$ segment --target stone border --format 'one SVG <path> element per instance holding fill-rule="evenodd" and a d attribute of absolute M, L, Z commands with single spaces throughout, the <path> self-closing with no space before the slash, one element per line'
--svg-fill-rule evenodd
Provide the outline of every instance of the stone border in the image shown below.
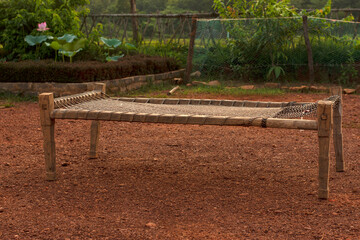
<path fill-rule="evenodd" d="M 111 93 L 116 92 L 122 92 L 139 89 L 142 86 L 149 84 L 156 84 L 168 81 L 175 78 L 183 78 L 186 69 L 181 69 L 179 70 L 173 71 L 157 74 L 143 75 L 128 77 L 120 79 L 107 80 L 103 81 L 95 82 L 73 83 L 61 83 L 49 82 L 45 83 L 29 82 L 0 82 L 0 91 L 8 91 L 28 95 L 32 95 L 36 96 L 41 93 L 48 92 L 53 92 L 56 97 L 67 95 L 75 94 L 84 92 L 94 90 L 95 86 L 95 83 L 106 83 L 107 92 Z"/>

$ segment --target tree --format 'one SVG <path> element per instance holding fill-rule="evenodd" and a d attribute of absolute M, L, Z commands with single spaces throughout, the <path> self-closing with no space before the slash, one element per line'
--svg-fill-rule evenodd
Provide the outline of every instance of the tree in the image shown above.
<path fill-rule="evenodd" d="M 165 12 L 211 12 L 212 10 L 213 0 L 199 0 L 195 1 L 191 0 L 168 0 L 167 6 L 165 10 Z"/>
<path fill-rule="evenodd" d="M 334 1 L 333 6 L 333 8 L 360 8 L 360 1 L 358 0 L 336 0 L 338 1 Z"/>
<path fill-rule="evenodd" d="M 327 0 L 291 0 L 291 4 L 300 9 L 313 9 L 320 8 L 326 4 Z M 356 0 L 335 0 L 334 2 L 333 0 L 332 8 L 360 8 L 360 1 Z"/>
<path fill-rule="evenodd" d="M 139 11 L 139 12 L 148 13 L 154 13 L 163 11 L 166 7 L 168 2 L 168 0 L 137 0 L 137 7 Z"/>
<path fill-rule="evenodd" d="M 297 15 L 295 9 L 290 6 L 290 0 L 232 0 L 228 1 L 220 0 L 214 0 L 214 9 L 218 11 L 218 12 L 222 18 L 259 18 L 280 17 L 289 17 Z"/>
<path fill-rule="evenodd" d="M 130 11 L 130 2 L 127 0 L 116 0 L 118 1 L 110 0 L 91 0 L 89 5 L 88 6 L 89 9 L 91 14 L 95 14 L 114 13 L 129 13 Z"/>

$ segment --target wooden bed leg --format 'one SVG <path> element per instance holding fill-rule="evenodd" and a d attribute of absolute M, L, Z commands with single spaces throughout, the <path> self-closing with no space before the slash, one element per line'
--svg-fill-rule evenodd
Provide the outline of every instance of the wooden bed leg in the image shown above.
<path fill-rule="evenodd" d="M 96 120 L 95 120 L 91 122 L 90 141 L 90 148 L 89 157 L 90 159 L 94 159 L 98 157 L 98 146 L 100 131 L 100 122 Z M 95 86 L 94 90 L 101 90 L 104 94 L 106 91 L 106 84 L 102 83 L 96 83 Z"/>
<path fill-rule="evenodd" d="M 333 140 L 336 159 L 336 170 L 337 172 L 341 172 L 345 171 L 345 165 L 343 151 L 343 146 L 342 125 L 342 88 L 340 87 L 335 87 L 330 89 L 332 95 L 336 95 L 340 96 L 340 100 L 338 104 L 334 106 L 333 113 Z"/>
<path fill-rule="evenodd" d="M 97 158 L 98 156 L 98 146 L 100 130 L 100 122 L 95 120 L 91 123 L 90 141 L 90 149 L 89 158 L 92 159 Z"/>
<path fill-rule="evenodd" d="M 50 119 L 50 115 L 54 108 L 54 98 L 52 93 L 43 93 L 39 95 L 40 118 L 43 135 L 44 140 L 43 145 L 45 157 L 45 162 L 46 180 L 52 181 L 56 179 L 56 167 L 55 144 L 54 133 L 55 119 Z"/>
<path fill-rule="evenodd" d="M 332 113 L 333 115 L 332 102 L 330 101 L 319 101 L 317 109 L 318 127 L 319 151 L 319 184 L 318 197 L 321 199 L 328 199 L 329 193 L 329 170 L 330 148 L 330 141 L 332 122 Z"/>

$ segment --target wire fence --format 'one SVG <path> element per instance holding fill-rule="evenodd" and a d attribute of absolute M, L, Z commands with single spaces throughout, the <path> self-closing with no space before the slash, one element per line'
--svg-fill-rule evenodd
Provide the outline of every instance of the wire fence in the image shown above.
<path fill-rule="evenodd" d="M 247 19 L 233 19 L 229 20 L 211 19 L 198 20 L 193 60 L 194 68 L 208 74 L 221 74 L 250 81 L 266 79 L 270 81 L 275 79 L 294 80 L 309 80 L 309 69 L 313 68 L 315 81 L 352 83 L 359 80 L 360 60 L 360 22 L 348 22 L 331 19 L 313 18 L 309 17 L 306 23 L 300 16 L 295 18 Z M 307 37 L 309 41 L 306 43 Z"/>

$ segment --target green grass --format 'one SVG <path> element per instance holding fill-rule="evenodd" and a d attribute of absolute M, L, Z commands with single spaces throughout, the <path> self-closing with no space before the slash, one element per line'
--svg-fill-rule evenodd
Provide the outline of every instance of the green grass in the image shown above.
<path fill-rule="evenodd" d="M 187 95 L 188 94 L 204 94 L 225 95 L 234 96 L 255 95 L 278 95 L 283 94 L 286 92 L 284 90 L 278 89 L 264 88 L 250 89 L 248 90 L 242 89 L 238 87 L 227 87 L 222 85 L 220 86 L 208 86 L 204 85 L 206 86 L 200 86 L 188 87 L 184 88 L 183 94 Z"/>
<path fill-rule="evenodd" d="M 233 96 L 256 95 L 269 96 L 280 95 L 285 94 L 285 91 L 281 89 L 261 88 L 247 90 L 236 87 L 228 87 L 228 83 L 224 82 L 219 86 L 208 86 L 204 85 L 190 86 L 180 85 L 180 90 L 176 91 L 174 95 L 183 97 L 190 96 L 205 94 L 210 94 L 216 96 Z M 164 83 L 160 84 L 155 84 L 142 86 L 140 89 L 128 92 L 122 93 L 120 92 L 114 95 L 116 96 L 145 97 L 149 97 L 164 98 L 169 97 L 167 94 L 172 88 L 176 86 L 169 83 Z"/>
<path fill-rule="evenodd" d="M 22 102 L 35 102 L 39 99 L 37 97 L 24 95 L 20 94 L 17 94 L 9 92 L 0 92 L 0 108 L 8 108 L 13 107 L 15 103 Z"/>

